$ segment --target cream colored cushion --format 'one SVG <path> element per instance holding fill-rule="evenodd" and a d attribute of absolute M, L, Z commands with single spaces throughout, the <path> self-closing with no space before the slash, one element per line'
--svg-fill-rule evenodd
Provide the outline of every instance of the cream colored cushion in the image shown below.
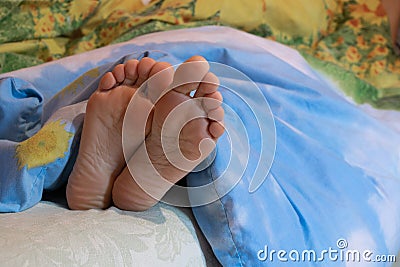
<path fill-rule="evenodd" d="M 148 211 L 139 213 L 122 211 L 116 208 L 105 210 L 73 211 L 49 202 L 41 202 L 37 205 L 26 211 L 19 213 L 0 214 L 0 252 L 1 266 L 51 266 L 55 265 L 68 266 L 205 266 L 205 261 L 193 225 L 188 216 L 178 209 L 160 203 Z"/>

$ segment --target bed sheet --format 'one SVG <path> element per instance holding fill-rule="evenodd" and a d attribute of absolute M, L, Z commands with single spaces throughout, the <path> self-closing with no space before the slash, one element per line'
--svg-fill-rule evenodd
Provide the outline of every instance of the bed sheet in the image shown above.
<path fill-rule="evenodd" d="M 400 87 L 400 58 L 395 55 L 390 38 L 388 21 L 380 0 L 311 0 L 292 0 L 288 1 L 264 0 L 247 1 L 243 0 L 184 0 L 122 1 L 118 0 L 102 1 L 93 0 L 89 1 L 5 1 L 0 8 L 0 73 L 34 65 L 91 50 L 111 44 L 129 40 L 137 36 L 152 32 L 206 25 L 226 25 L 250 32 L 288 45 L 300 51 L 313 66 L 329 74 L 341 83 L 341 88 L 358 103 L 370 103 L 376 107 L 388 109 L 400 109 L 399 103 Z"/>
<path fill-rule="evenodd" d="M 233 83 L 233 91 L 221 89 L 228 107 L 226 120 L 227 131 L 234 135 L 240 125 L 232 112 L 237 112 L 249 134 L 248 139 L 251 150 L 250 160 L 246 171 L 234 188 L 217 201 L 205 206 L 194 208 L 196 219 L 220 262 L 227 266 L 256 266 L 266 263 L 257 258 L 257 253 L 267 245 L 275 249 L 314 249 L 319 251 L 334 246 L 339 239 L 348 242 L 349 249 L 372 250 L 375 254 L 396 255 L 400 247 L 399 227 L 400 223 L 399 204 L 399 161 L 400 131 L 391 121 L 399 121 L 400 112 L 377 110 L 367 106 L 358 106 L 341 95 L 338 88 L 315 72 L 297 52 L 280 44 L 225 27 L 204 27 L 190 30 L 181 30 L 157 33 L 139 37 L 129 42 L 104 48 L 62 60 L 0 76 L 6 82 L 13 76 L 30 83 L 29 89 L 42 92 L 42 124 L 59 111 L 59 118 L 65 117 L 61 107 L 74 104 L 76 114 L 80 114 L 79 105 L 96 87 L 100 75 L 122 61 L 133 51 L 137 51 L 136 57 L 141 57 L 143 51 L 148 51 L 149 56 L 175 64 L 181 62 L 193 54 L 201 54 L 210 60 L 226 64 L 244 73 L 260 88 L 263 98 L 249 90 L 254 83 L 247 80 L 236 80 L 222 75 L 221 81 Z M 261 151 L 259 128 L 264 122 L 254 124 L 254 114 L 268 114 L 269 106 L 259 103 L 265 98 L 270 105 L 276 127 L 276 152 L 271 171 L 255 194 L 248 191 L 254 169 L 257 165 Z M 226 189 L 224 184 L 217 181 L 218 177 L 223 176 L 230 156 L 239 160 L 226 178 L 233 180 L 238 173 L 236 167 L 241 168 L 242 142 L 236 143 L 229 157 L 229 135 L 224 135 L 219 141 L 215 161 L 206 170 L 188 175 L 188 184 L 195 185 L 202 182 L 214 184 L 217 194 Z M 250 94 L 246 105 L 236 96 L 246 92 Z M 346 262 L 324 262 L 324 266 L 347 266 Z M 26 164 L 21 167 L 30 175 L 35 175 L 35 169 Z M 391 266 L 390 262 L 380 262 L 370 266 Z M 317 262 L 308 262 L 301 266 L 318 266 Z M 267 262 L 272 266 L 280 266 L 280 262 Z M 58 179 L 57 175 L 48 178 L 53 181 Z M 72 122 L 63 127 L 71 129 Z M 67 136 L 67 141 L 71 141 L 71 136 Z M 291 263 L 297 267 L 298 262 Z"/>

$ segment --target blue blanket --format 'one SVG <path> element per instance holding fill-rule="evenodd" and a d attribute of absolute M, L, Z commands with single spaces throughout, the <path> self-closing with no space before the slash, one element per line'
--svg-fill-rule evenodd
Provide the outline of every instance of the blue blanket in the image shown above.
<path fill-rule="evenodd" d="M 126 43 L 108 47 L 43 65 L 0 76 L 0 212 L 18 212 L 33 206 L 40 200 L 44 189 L 54 189 L 64 184 L 73 165 L 79 142 L 79 135 L 85 110 L 85 101 L 96 88 L 100 77 L 116 65 L 132 57 L 139 58 L 147 50 L 150 57 L 176 64 L 195 54 L 201 54 L 211 61 L 226 64 L 243 74 L 234 77 L 220 73 L 226 113 L 226 134 L 218 141 L 216 157 L 211 165 L 202 171 L 192 173 L 186 178 L 191 187 L 207 184 L 213 184 L 213 194 L 221 197 L 214 202 L 193 208 L 197 220 L 220 262 L 226 266 L 283 266 L 322 266 L 347 266 L 353 260 L 360 261 L 361 266 L 390 266 L 391 256 L 397 254 L 400 248 L 400 133 L 394 125 L 380 117 L 395 121 L 400 119 L 400 113 L 379 111 L 357 106 L 347 100 L 334 85 L 314 72 L 296 52 L 282 45 L 232 29 L 219 27 L 205 27 L 196 29 L 158 33 L 140 37 Z M 188 193 L 192 203 L 199 203 L 198 195 Z"/>

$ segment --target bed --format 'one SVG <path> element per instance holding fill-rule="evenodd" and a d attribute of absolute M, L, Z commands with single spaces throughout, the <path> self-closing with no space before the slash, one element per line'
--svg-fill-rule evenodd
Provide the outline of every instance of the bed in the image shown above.
<path fill-rule="evenodd" d="M 273 261 L 268 253 L 272 250 L 296 251 L 329 249 L 371 251 L 375 255 L 396 256 L 400 248 L 399 179 L 400 133 L 398 105 L 399 79 L 399 60 L 389 48 L 387 22 L 377 3 L 356 1 L 332 2 L 316 2 L 313 8 L 325 11 L 303 10 L 311 19 L 305 24 L 290 10 L 271 1 L 254 1 L 238 12 L 239 1 L 224 2 L 194 1 L 165 1 L 135 2 L 127 8 L 126 3 L 115 1 L 58 2 L 52 5 L 11 1 L 2 9 L 1 82 L 2 100 L 19 93 L 17 101 L 26 101 L 12 108 L 3 101 L 1 107 L 10 109 L 2 118 L 2 161 L 15 151 L 15 146 L 40 134 L 42 129 L 61 118 L 68 122 L 63 107 L 72 107 L 73 119 L 85 112 L 80 105 L 96 87 L 100 75 L 129 58 L 139 58 L 145 55 L 177 65 L 192 54 L 203 54 L 209 60 L 229 65 L 246 76 L 235 81 L 221 75 L 229 90 L 223 91 L 227 109 L 227 128 L 230 134 L 219 140 L 216 160 L 205 170 L 188 175 L 187 182 L 191 187 L 213 182 L 217 194 L 225 195 L 220 199 L 206 206 L 179 208 L 162 203 L 144 213 L 124 212 L 113 207 L 104 211 L 69 211 L 66 207 L 63 188 L 78 141 L 71 137 L 63 156 L 46 162 L 46 175 L 37 167 L 29 168 L 30 158 L 24 158 L 22 188 L 32 188 L 32 176 L 42 183 L 37 192 L 17 195 L 22 201 L 4 202 L 5 190 L 1 191 L 2 208 L 20 212 L 0 214 L 1 254 L 5 266 L 34 265 L 78 265 L 121 266 L 126 265 L 217 266 L 281 266 L 277 258 Z M 21 157 L 12 157 L 7 168 L 1 168 L 2 183 L 20 171 Z M 336 261 L 324 261 L 324 266 L 365 266 L 365 262 Z M 71 119 L 63 129 L 79 137 L 79 123 Z M 250 194 L 249 189 L 259 165 L 264 166 L 264 173 Z M 241 128 L 248 139 L 247 146 L 233 141 Z M 370 262 L 368 266 L 393 266 L 393 256 L 384 262 Z M 248 161 L 243 170 L 238 151 L 248 151 Z M 318 261 L 302 261 L 301 266 L 318 266 Z M 266 150 L 275 152 L 273 160 L 262 153 Z M 258 10 L 250 20 L 246 11 Z M 24 117 L 24 122 L 4 124 Z M 299 262 L 291 260 L 286 265 L 298 266 Z M 239 181 L 231 181 L 238 173 L 242 174 Z M 78 15 L 65 14 L 66 10 L 74 10 Z M 30 116 L 20 116 L 29 107 Z M 239 100 L 233 92 L 242 92 Z M 30 21 L 39 28 L 30 28 Z M 236 147 L 226 149 L 233 142 Z"/>

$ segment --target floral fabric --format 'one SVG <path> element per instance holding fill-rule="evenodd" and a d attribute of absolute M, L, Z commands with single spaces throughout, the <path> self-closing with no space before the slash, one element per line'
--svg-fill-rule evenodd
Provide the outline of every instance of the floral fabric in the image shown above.
<path fill-rule="evenodd" d="M 379 0 L 290 0 L 286 1 L 266 0 L 247 1 L 243 0 L 155 0 L 151 1 L 89 0 L 23 1 L 5 1 L 0 8 L 0 72 L 7 72 L 95 49 L 113 43 L 125 41 L 137 36 L 152 32 L 206 25 L 229 25 L 286 44 L 299 50 L 313 66 L 340 82 L 342 89 L 359 103 L 367 102 L 377 107 L 400 109 L 400 58 L 395 55 L 391 46 L 388 21 L 384 10 Z"/>
<path fill-rule="evenodd" d="M 352 1 L 343 1 L 338 13 L 333 13 L 336 21 L 336 27 L 334 31 L 320 39 L 315 48 L 311 49 L 300 44 L 296 47 L 301 51 L 318 59 L 318 63 L 314 61 L 315 65 L 321 66 L 328 74 L 340 82 L 342 88 L 359 103 L 368 102 L 377 107 L 384 108 L 391 108 L 400 109 L 400 57 L 396 56 L 392 46 L 388 21 L 382 5 L 379 0 L 354 0 Z"/>

